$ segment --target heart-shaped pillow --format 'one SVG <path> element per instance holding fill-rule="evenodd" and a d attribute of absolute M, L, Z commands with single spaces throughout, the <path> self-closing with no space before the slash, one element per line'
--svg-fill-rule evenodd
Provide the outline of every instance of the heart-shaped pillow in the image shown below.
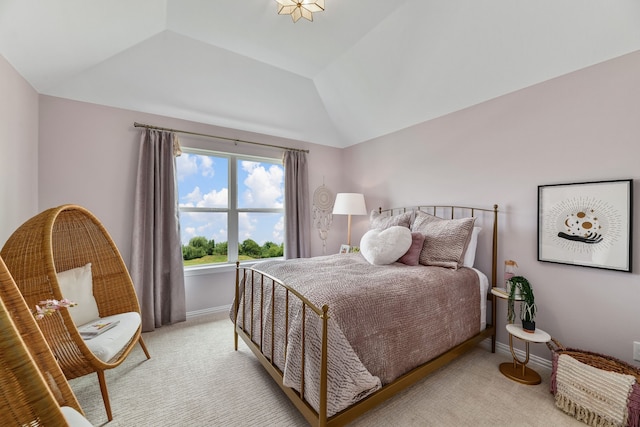
<path fill-rule="evenodd" d="M 412 243 L 411 231 L 407 227 L 399 226 L 393 226 L 383 230 L 372 229 L 365 233 L 360 242 L 360 251 L 367 261 L 375 265 L 384 265 L 394 263 L 408 251 Z"/>

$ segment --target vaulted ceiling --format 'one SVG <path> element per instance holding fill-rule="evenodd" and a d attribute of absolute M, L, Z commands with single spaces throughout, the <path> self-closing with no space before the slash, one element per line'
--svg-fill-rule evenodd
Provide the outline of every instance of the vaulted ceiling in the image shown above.
<path fill-rule="evenodd" d="M 472 105 L 640 49 L 640 0 L 325 0 L 326 11 L 315 14 L 313 23 L 302 19 L 294 24 L 289 16 L 278 16 L 276 0 L 0 0 L 0 52 L 39 93 L 344 148 Z"/>

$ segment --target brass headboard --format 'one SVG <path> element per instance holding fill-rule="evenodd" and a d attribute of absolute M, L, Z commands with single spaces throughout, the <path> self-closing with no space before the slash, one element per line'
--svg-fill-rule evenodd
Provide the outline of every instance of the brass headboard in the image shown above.
<path fill-rule="evenodd" d="M 444 219 L 452 219 L 468 217 L 475 217 L 477 221 L 482 218 L 482 225 L 490 227 L 492 237 L 491 276 L 491 286 L 495 287 L 497 282 L 497 257 L 498 235 L 498 205 L 494 203 L 493 208 L 474 207 L 451 205 L 421 205 L 406 207 L 383 209 L 381 206 L 378 210 L 380 214 L 386 214 L 391 216 L 408 212 L 414 212 L 419 210 Z"/>

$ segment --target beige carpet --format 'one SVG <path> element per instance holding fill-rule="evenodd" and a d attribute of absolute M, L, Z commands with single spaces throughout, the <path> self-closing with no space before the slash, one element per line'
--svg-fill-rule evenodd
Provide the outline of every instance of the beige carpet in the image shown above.
<path fill-rule="evenodd" d="M 233 351 L 232 324 L 225 315 L 206 315 L 143 335 L 152 358 L 147 361 L 138 345 L 124 364 L 106 373 L 114 420 L 108 424 L 95 374 L 72 380 L 71 384 L 89 420 L 96 426 L 284 426 L 306 426 L 306 422 L 262 368 L 248 348 L 242 342 L 238 352 Z M 585 426 L 554 407 L 553 397 L 549 393 L 549 372 L 538 368 L 544 383 L 534 386 L 521 385 L 506 378 L 498 371 L 498 364 L 510 359 L 505 355 L 478 348 L 351 423 L 351 427 L 398 426 Z"/>

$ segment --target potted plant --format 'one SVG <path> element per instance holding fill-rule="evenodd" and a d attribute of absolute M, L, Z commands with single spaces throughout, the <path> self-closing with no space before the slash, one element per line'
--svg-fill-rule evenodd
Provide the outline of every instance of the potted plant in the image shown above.
<path fill-rule="evenodd" d="M 508 322 L 513 323 L 515 317 L 514 302 L 517 300 L 521 302 L 520 309 L 520 317 L 522 321 L 523 330 L 531 333 L 535 332 L 535 318 L 537 309 L 532 288 L 528 280 L 522 276 L 514 276 L 509 281 L 508 316 Z"/>

